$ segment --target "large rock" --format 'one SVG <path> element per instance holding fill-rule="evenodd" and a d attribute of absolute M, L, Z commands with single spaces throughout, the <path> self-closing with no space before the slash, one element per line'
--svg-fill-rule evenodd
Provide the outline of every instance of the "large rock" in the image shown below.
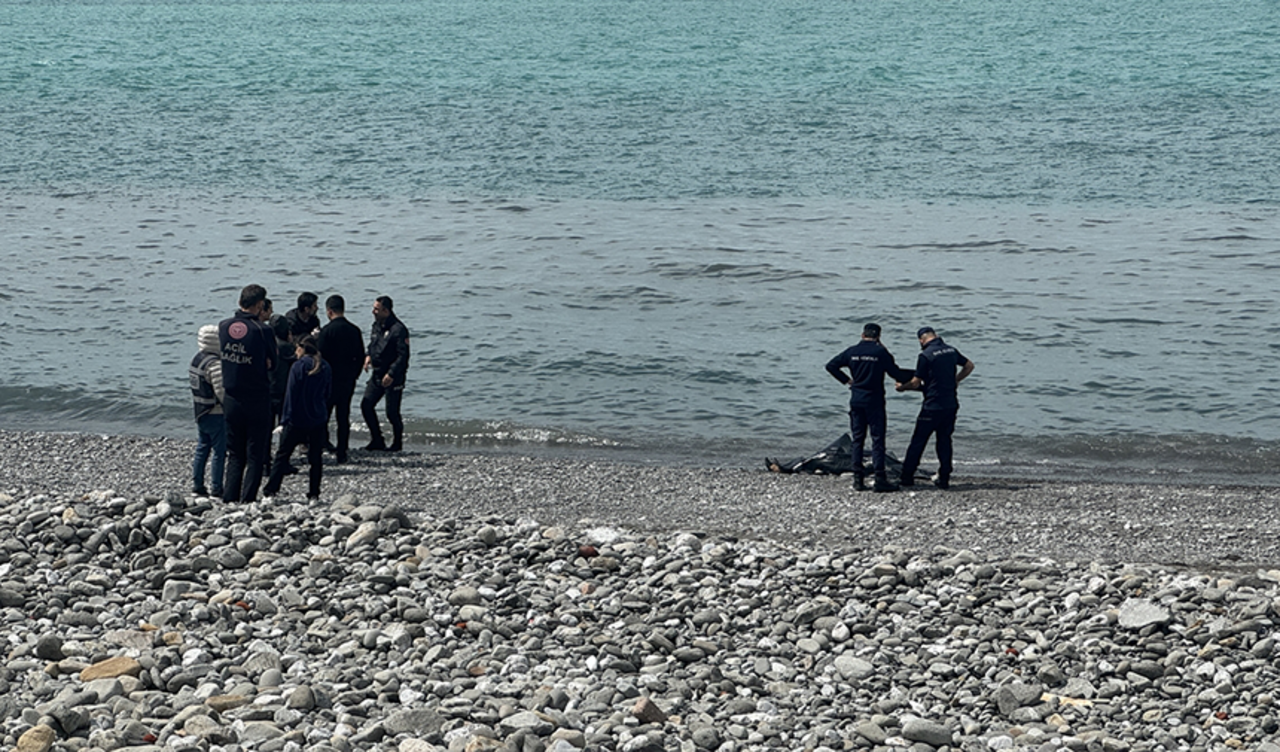
<path fill-rule="evenodd" d="M 37 725 L 22 734 L 19 738 L 17 744 L 14 748 L 15 752 L 48 752 L 56 739 L 56 733 L 52 728 L 46 725 Z"/>
<path fill-rule="evenodd" d="M 635 717 L 643 723 L 664 723 L 667 719 L 667 715 L 657 704 L 647 697 L 640 697 L 633 707 L 631 713 Z"/>
<path fill-rule="evenodd" d="M 875 667 L 868 661 L 849 654 L 843 654 L 834 659 L 834 666 L 846 681 L 861 681 L 875 674 Z"/>
<path fill-rule="evenodd" d="M 86 683 L 101 679 L 119 678 L 123 676 L 138 677 L 142 671 L 142 665 L 136 660 L 126 656 L 117 656 L 92 665 L 84 669 L 80 674 L 81 681 Z"/>
<path fill-rule="evenodd" d="M 1039 703 L 1043 693 L 1043 687 L 1038 684 L 1026 684 L 1019 682 L 1015 682 L 1001 686 L 996 692 L 995 697 L 997 706 L 1001 714 L 1007 717 L 1012 715 L 1018 708 Z"/>
<path fill-rule="evenodd" d="M 1129 598 L 1121 606 L 1118 616 L 1119 626 L 1125 629 L 1140 630 L 1149 626 L 1169 624 L 1172 618 L 1171 612 L 1166 608 L 1155 603 L 1148 599 Z"/>
<path fill-rule="evenodd" d="M 940 747 L 950 745 L 952 741 L 952 732 L 947 726 L 933 721 L 917 718 L 911 718 L 904 723 L 902 729 L 902 736 L 908 740 L 925 743 L 934 747 Z"/>
<path fill-rule="evenodd" d="M 417 736 L 429 736 L 438 733 L 443 723 L 443 718 L 438 712 L 428 709 L 417 709 L 413 710 L 404 710 L 391 714 L 384 723 L 384 727 L 389 735 L 410 734 Z"/>

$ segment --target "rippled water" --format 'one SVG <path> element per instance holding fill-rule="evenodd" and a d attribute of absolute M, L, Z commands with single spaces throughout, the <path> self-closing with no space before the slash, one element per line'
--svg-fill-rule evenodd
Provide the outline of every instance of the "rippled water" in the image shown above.
<path fill-rule="evenodd" d="M 0 20 L 0 259 L 4 260 L 0 426 L 189 433 L 185 375 L 197 326 L 228 314 L 243 283 L 262 282 L 283 310 L 300 290 L 343 293 L 363 326 L 373 295 L 391 294 L 415 337 L 407 410 L 416 439 L 447 445 L 563 447 L 648 459 L 746 463 L 815 449 L 842 429 L 845 393 L 821 368 L 869 320 L 879 320 L 899 361 L 914 360 L 914 328 L 931 323 L 979 365 L 963 392 L 958 457 L 971 471 L 1278 482 L 1274 291 L 1280 248 L 1277 194 L 1280 8 L 1264 3 L 1015 4 L 1011 3 L 537 3 L 171 3 L 99 1 L 5 5 Z M 918 396 L 890 396 L 891 448 L 904 448 Z"/>

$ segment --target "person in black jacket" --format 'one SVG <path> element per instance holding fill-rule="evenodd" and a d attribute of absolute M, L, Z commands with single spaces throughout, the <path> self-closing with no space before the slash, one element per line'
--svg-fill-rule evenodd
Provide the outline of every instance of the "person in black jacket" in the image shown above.
<path fill-rule="evenodd" d="M 281 417 L 290 370 L 296 360 L 295 345 L 290 323 L 285 317 L 277 315 L 267 324 L 274 335 L 274 344 L 277 356 L 269 373 L 271 404 L 274 425 L 278 425 Z"/>
<path fill-rule="evenodd" d="M 918 390 L 925 394 L 910 444 L 903 461 L 900 482 L 902 486 L 914 486 L 914 475 L 930 435 L 934 435 L 939 468 L 935 484 L 938 488 L 947 489 L 952 472 L 952 437 L 958 412 L 957 386 L 974 371 L 975 364 L 953 347 L 946 344 L 931 327 L 921 327 L 917 333 L 922 350 L 918 358 L 914 377 L 898 387 L 899 391 Z"/>
<path fill-rule="evenodd" d="M 914 374 L 898 367 L 893 357 L 880 341 L 881 327 L 873 322 L 864 326 L 860 342 L 831 359 L 826 365 L 826 370 L 836 379 L 850 388 L 850 430 L 855 489 L 867 491 L 864 480 L 863 450 L 866 434 L 870 432 L 872 443 L 871 457 L 875 492 L 895 491 L 899 488 L 888 480 L 885 468 L 885 447 L 886 421 L 884 379 L 886 373 L 899 384 L 910 380 Z"/>
<path fill-rule="evenodd" d="M 317 313 L 318 307 L 318 297 L 315 293 L 303 292 L 297 297 L 297 307 L 287 312 L 284 317 L 288 320 L 293 341 L 298 342 L 304 337 L 318 333 L 321 326 Z"/>
<path fill-rule="evenodd" d="M 273 497 L 279 492 L 283 478 L 288 472 L 290 455 L 297 446 L 305 443 L 310 467 L 307 499 L 319 499 L 321 485 L 323 440 L 331 385 L 331 368 L 323 359 L 313 337 L 304 337 L 295 349 L 295 361 L 289 372 L 281 421 L 282 428 L 281 445 L 264 491 L 264 497 Z"/>
<path fill-rule="evenodd" d="M 273 334 L 260 320 L 267 292 L 261 285 L 251 284 L 242 289 L 239 301 L 239 310 L 231 317 L 220 322 L 218 332 L 224 392 L 224 409 L 227 431 L 228 460 L 225 468 L 224 499 L 228 501 L 253 501 L 257 494 L 265 466 L 269 459 L 272 424 L 269 373 L 277 356 Z"/>
<path fill-rule="evenodd" d="M 333 369 L 333 381 L 329 410 L 330 416 L 337 416 L 337 442 L 334 450 L 337 463 L 345 463 L 348 459 L 350 430 L 350 411 L 352 398 L 365 358 L 365 347 L 362 330 L 345 318 L 345 299 L 340 295 L 330 295 L 326 301 L 326 314 L 329 320 L 317 336 L 317 344 L 323 358 Z M 326 422 L 326 442 L 328 441 Z"/>
<path fill-rule="evenodd" d="M 372 372 L 361 402 L 362 415 L 371 435 L 370 443 L 364 449 L 373 451 L 401 451 L 403 438 L 403 421 L 401 415 L 401 405 L 409 361 L 409 333 L 406 327 L 394 314 L 392 299 L 388 296 L 379 296 L 373 306 L 374 319 L 364 369 Z M 377 418 L 376 405 L 386 396 L 386 415 L 393 428 L 393 443 L 386 446 Z"/>

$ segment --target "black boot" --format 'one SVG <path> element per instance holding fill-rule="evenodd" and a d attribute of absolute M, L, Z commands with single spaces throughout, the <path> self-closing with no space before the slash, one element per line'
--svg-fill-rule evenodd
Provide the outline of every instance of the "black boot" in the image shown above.
<path fill-rule="evenodd" d="M 864 476 L 860 474 L 855 474 L 854 479 L 854 490 L 861 492 L 868 491 L 869 489 L 865 482 Z"/>
<path fill-rule="evenodd" d="M 876 493 L 895 492 L 899 490 L 899 485 L 890 482 L 884 474 L 877 474 L 874 480 L 873 489 Z"/>

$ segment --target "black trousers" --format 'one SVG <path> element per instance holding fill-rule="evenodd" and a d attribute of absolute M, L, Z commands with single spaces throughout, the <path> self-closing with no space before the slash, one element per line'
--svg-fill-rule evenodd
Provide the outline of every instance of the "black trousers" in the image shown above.
<path fill-rule="evenodd" d="M 356 379 L 342 379 L 334 378 L 330 400 L 329 411 L 331 419 L 336 417 L 337 427 L 336 456 L 340 462 L 345 462 L 348 458 L 351 422 L 350 417 L 351 404 L 356 384 Z M 328 427 L 326 423 L 325 430 L 325 444 L 328 445 Z"/>
<path fill-rule="evenodd" d="M 869 431 L 871 438 L 871 456 L 873 471 L 876 477 L 885 478 L 885 454 L 886 412 L 883 404 L 850 405 L 850 436 L 852 440 L 852 455 L 854 474 L 859 477 L 864 477 L 864 444 L 866 435 Z"/>
<path fill-rule="evenodd" d="M 293 452 L 300 444 L 306 444 L 309 466 L 309 477 L 308 498 L 317 498 L 320 494 L 325 425 L 302 429 L 288 424 L 282 431 L 279 449 L 268 481 L 263 491 L 264 496 L 275 496 L 279 491 Z"/>
<path fill-rule="evenodd" d="M 930 435 L 934 435 L 936 452 L 939 462 L 939 478 L 944 481 L 949 480 L 953 469 L 952 465 L 953 451 L 952 440 L 957 414 L 956 410 L 922 410 L 918 416 L 911 440 L 904 459 L 901 474 L 901 478 L 913 478 L 918 467 Z"/>
<path fill-rule="evenodd" d="M 386 416 L 393 429 L 393 445 L 398 447 L 402 443 L 403 429 L 403 421 L 401 415 L 401 406 L 404 388 L 404 384 L 382 387 L 380 376 L 374 376 L 367 384 L 361 403 L 362 416 L 371 434 L 371 444 L 377 446 L 385 443 L 377 417 L 376 406 L 385 396 L 386 402 Z"/>
<path fill-rule="evenodd" d="M 224 409 L 227 428 L 227 458 L 224 483 L 224 499 L 231 501 L 253 501 L 257 495 L 270 455 L 271 436 L 273 419 L 269 397 L 265 396 L 260 400 L 238 400 L 228 393 L 224 400 Z"/>

